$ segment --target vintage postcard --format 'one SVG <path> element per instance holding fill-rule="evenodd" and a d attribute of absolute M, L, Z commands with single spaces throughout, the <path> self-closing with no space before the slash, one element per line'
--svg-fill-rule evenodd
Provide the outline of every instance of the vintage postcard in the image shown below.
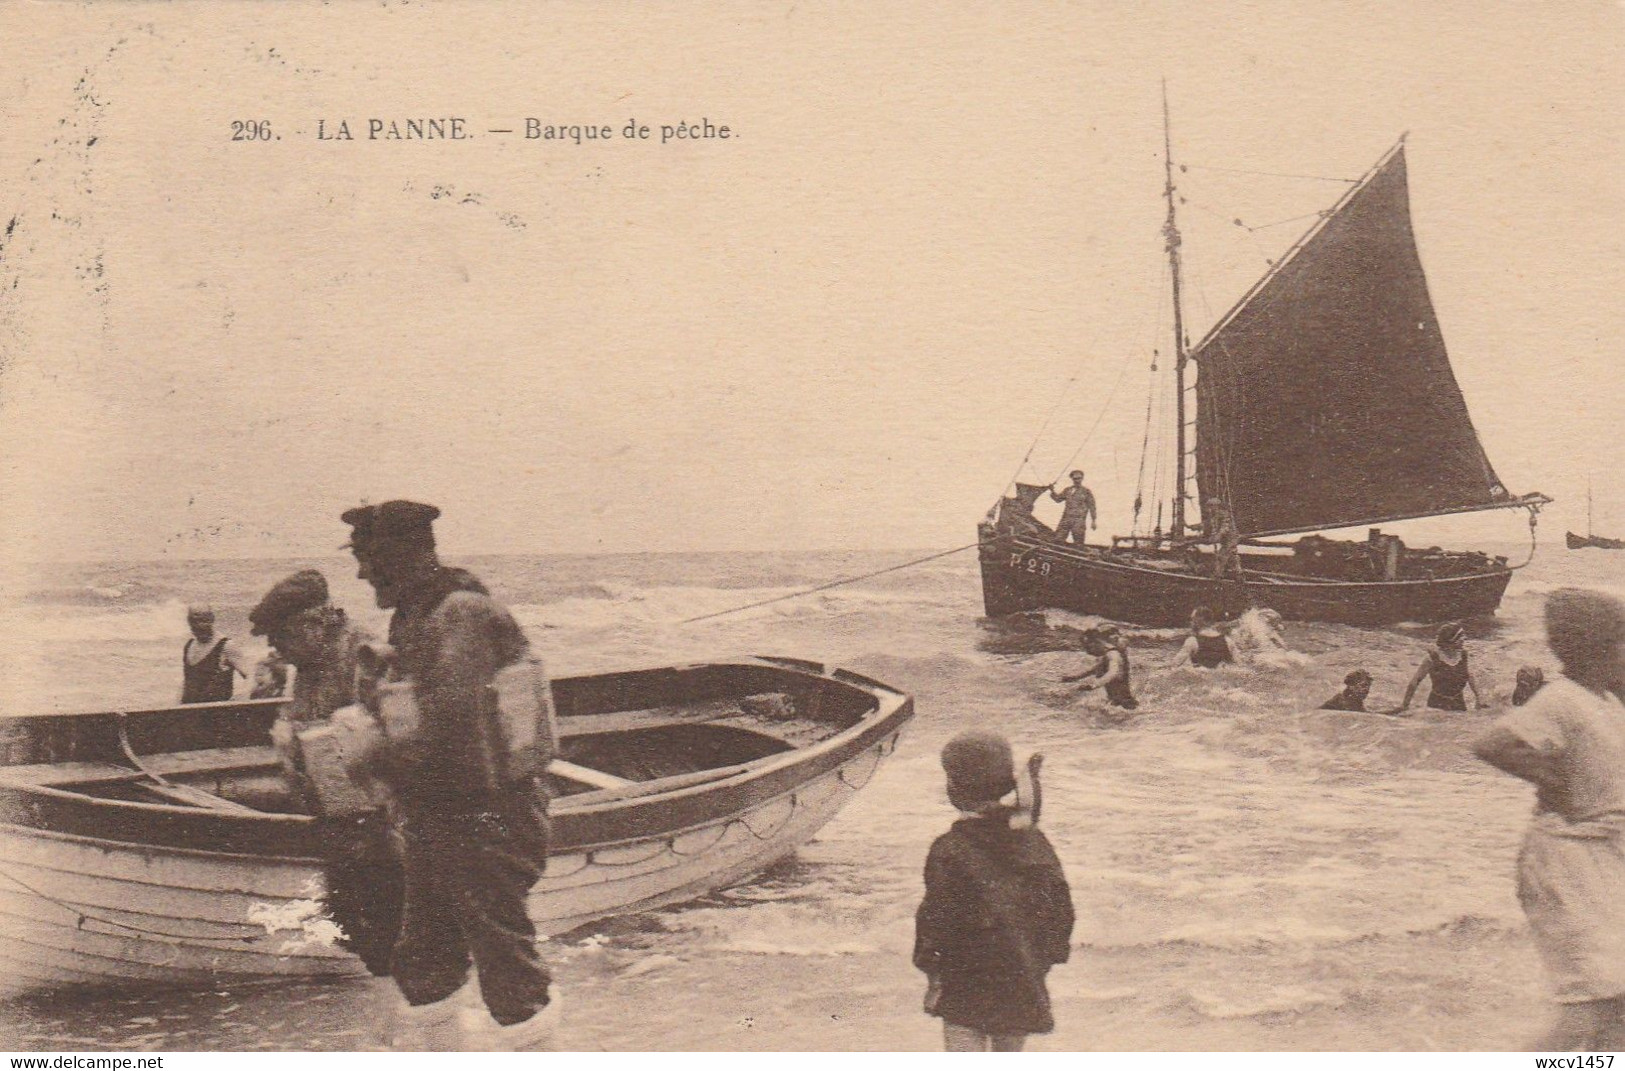
<path fill-rule="evenodd" d="M 1625 1046 L 1625 481 L 1621 230 L 1625 9 L 1610 3 L 697 3 L 136 3 L 0 5 L 0 1047 L 17 1053 L 247 1051 L 1603 1050 Z"/>

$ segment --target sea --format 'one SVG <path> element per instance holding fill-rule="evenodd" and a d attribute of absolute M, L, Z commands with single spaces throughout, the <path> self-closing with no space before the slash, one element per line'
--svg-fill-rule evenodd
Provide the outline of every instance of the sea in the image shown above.
<path fill-rule="evenodd" d="M 1171 667 L 1179 632 L 1129 629 L 1137 711 L 1117 711 L 1059 681 L 1082 664 L 1076 641 L 1090 619 L 1058 611 L 986 620 L 973 551 L 797 598 L 779 597 L 905 562 L 926 552 L 649 554 L 629 556 L 456 556 L 512 608 L 557 675 L 759 653 L 791 655 L 849 667 L 913 693 L 918 711 L 895 755 L 812 843 L 752 881 L 670 909 L 612 919 L 544 943 L 565 1003 L 561 1045 L 574 1050 L 930 1050 L 941 1046 L 940 1024 L 920 1011 L 924 980 L 909 961 L 927 847 L 954 820 L 937 756 L 956 731 L 990 727 L 1045 758 L 1043 827 L 1064 863 L 1078 917 L 1070 960 L 1049 975 L 1057 1027 L 1029 1047 L 1052 1050 L 1505 1050 L 1528 1046 L 1553 1008 L 1514 890 L 1515 856 L 1533 804 L 1531 788 L 1474 760 L 1469 746 L 1506 704 L 1520 665 L 1557 669 L 1541 637 L 1543 595 L 1568 584 L 1625 593 L 1625 556 L 1546 545 L 1515 577 L 1496 618 L 1469 624 L 1469 665 L 1491 710 L 1396 717 L 1315 710 L 1355 667 L 1375 676 L 1370 707 L 1395 706 L 1436 630 L 1421 624 L 1378 629 L 1287 622 L 1281 648 L 1218 671 Z M 187 603 L 206 601 L 251 658 L 265 651 L 247 632 L 246 612 L 272 583 L 300 567 L 323 570 L 339 605 L 374 628 L 385 623 L 349 560 L 254 560 L 49 564 L 8 585 L 0 615 L 0 708 L 9 713 L 161 707 L 177 698 Z M 0 1006 L 0 1049 L 47 1051 L 348 1050 L 365 1045 L 368 1009 L 356 982 L 229 985 L 214 990 L 31 997 Z M 696 623 L 684 620 L 768 600 L 779 601 Z M 1498 550 L 1521 562 L 1528 547 Z"/>

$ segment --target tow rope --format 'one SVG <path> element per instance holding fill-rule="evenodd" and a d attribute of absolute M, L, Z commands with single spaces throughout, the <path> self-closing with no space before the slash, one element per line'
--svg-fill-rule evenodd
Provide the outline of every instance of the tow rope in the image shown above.
<path fill-rule="evenodd" d="M 861 575 L 843 578 L 803 590 L 750 603 L 715 612 L 681 620 L 678 624 L 687 624 L 711 619 L 816 593 L 905 569 L 981 546 L 978 542 L 940 552 Z"/>

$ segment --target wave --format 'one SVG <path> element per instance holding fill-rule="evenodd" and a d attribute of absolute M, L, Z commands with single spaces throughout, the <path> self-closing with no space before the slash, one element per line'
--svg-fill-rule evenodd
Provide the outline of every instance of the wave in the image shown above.
<path fill-rule="evenodd" d="M 1299 1013 L 1316 1007 L 1335 1008 L 1344 1002 L 1346 994 L 1341 991 L 1329 992 L 1298 986 L 1277 986 L 1260 993 L 1220 995 L 1207 990 L 1192 989 L 1185 993 L 1185 1000 L 1196 1012 L 1209 1019 L 1235 1019 Z"/>
<path fill-rule="evenodd" d="M 40 606 L 86 607 L 113 607 L 155 603 L 173 597 L 173 590 L 128 578 L 118 579 L 100 579 L 78 584 L 30 589 L 22 598 L 26 604 Z"/>
<path fill-rule="evenodd" d="M 1118 951 L 1194 948 L 1233 952 L 1260 952 L 1310 948 L 1325 949 L 1386 940 L 1415 940 L 1439 938 L 1466 938 L 1498 940 L 1522 934 L 1526 926 L 1522 916 L 1497 919 L 1469 912 L 1438 921 L 1400 920 L 1391 925 L 1368 929 L 1354 929 L 1313 923 L 1301 918 L 1283 917 L 1245 921 L 1237 918 L 1207 920 L 1178 927 L 1156 937 L 1142 940 L 1089 938 L 1074 941 L 1074 947 L 1081 950 Z"/>
<path fill-rule="evenodd" d="M 645 586 L 622 582 L 606 581 L 580 586 L 555 602 L 517 604 L 511 609 L 522 625 L 548 629 L 590 630 L 634 626 L 675 626 L 690 623 L 690 619 L 723 614 L 714 620 L 725 621 L 826 617 L 912 606 L 940 605 L 940 596 L 919 592 L 843 589 L 803 594 L 803 589 L 778 587 L 729 588 L 705 586 Z"/>
<path fill-rule="evenodd" d="M 179 598 L 170 597 L 162 601 L 88 610 L 72 606 L 48 606 L 33 604 L 0 608 L 0 633 L 16 637 L 26 637 L 39 644 L 98 642 L 145 642 L 172 641 L 178 644 L 187 637 L 186 606 Z"/>
<path fill-rule="evenodd" d="M 913 948 L 913 917 L 900 915 L 869 925 L 854 925 L 852 919 L 831 911 L 827 905 L 809 905 L 780 901 L 754 904 L 745 909 L 695 907 L 668 918 L 670 928 L 697 934 L 712 948 L 744 954 L 818 958 L 862 955 L 877 952 L 906 957 Z"/>
<path fill-rule="evenodd" d="M 1543 596 L 1562 588 L 1577 587 L 1596 591 L 1625 600 L 1625 583 L 1603 581 L 1587 579 L 1574 581 L 1546 580 L 1528 580 L 1521 583 L 1516 591 L 1509 594 L 1509 598 L 1521 596 Z"/>

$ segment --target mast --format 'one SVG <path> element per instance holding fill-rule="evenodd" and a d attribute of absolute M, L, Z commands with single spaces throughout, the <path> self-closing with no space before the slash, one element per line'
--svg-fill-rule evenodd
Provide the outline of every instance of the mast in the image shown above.
<path fill-rule="evenodd" d="M 1587 494 L 1587 515 L 1588 519 L 1587 530 L 1587 534 L 1588 538 L 1592 536 L 1593 532 L 1592 503 L 1592 490 L 1590 477 L 1588 475 Z"/>
<path fill-rule="evenodd" d="M 1184 537 L 1186 485 L 1186 434 L 1184 374 L 1187 358 L 1182 318 L 1179 251 L 1181 239 L 1176 222 L 1174 188 L 1171 155 L 1171 137 L 1165 77 L 1162 82 L 1165 142 L 1165 163 L 1167 212 L 1164 234 L 1171 272 L 1175 354 L 1176 410 L 1176 486 L 1172 505 L 1171 538 L 1177 540 Z"/>

